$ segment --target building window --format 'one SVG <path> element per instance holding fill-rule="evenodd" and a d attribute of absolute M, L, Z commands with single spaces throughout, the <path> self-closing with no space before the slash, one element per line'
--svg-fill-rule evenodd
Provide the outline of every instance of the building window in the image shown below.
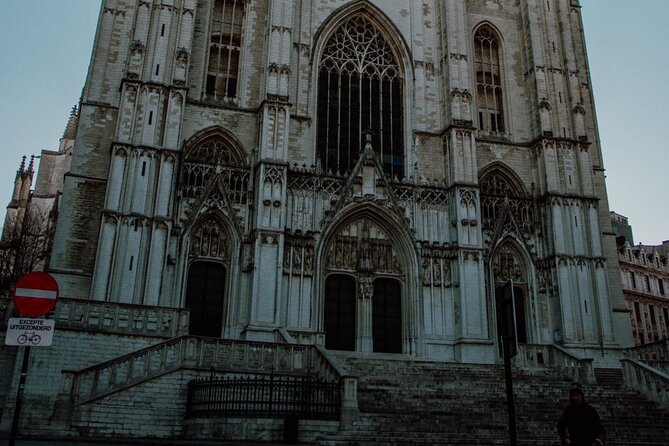
<path fill-rule="evenodd" d="M 250 171 L 245 165 L 244 155 L 241 148 L 235 147 L 225 135 L 215 133 L 204 138 L 186 149 L 183 160 L 180 184 L 181 196 L 185 198 L 198 198 L 216 178 L 220 178 L 225 185 L 230 200 L 236 204 L 243 204 L 247 202 L 248 187 Z"/>
<path fill-rule="evenodd" d="M 365 143 L 364 133 L 371 130 L 373 137 L 373 146 L 378 155 L 384 171 L 390 177 L 402 177 L 404 173 L 404 103 L 403 94 L 404 84 L 396 58 L 389 44 L 373 24 L 363 17 L 357 16 L 349 19 L 332 35 L 325 46 L 319 68 L 317 112 L 317 154 L 324 171 L 336 174 L 346 174 L 355 164 Z"/>
<path fill-rule="evenodd" d="M 481 194 L 481 208 L 483 216 L 483 229 L 491 231 L 495 230 L 499 220 L 503 215 L 507 205 L 517 224 L 525 231 L 531 231 L 534 218 L 533 201 L 527 198 L 527 194 L 523 191 L 522 186 L 518 182 L 514 180 L 512 174 L 508 173 L 501 169 L 495 169 L 484 174 L 479 182 Z"/>
<path fill-rule="evenodd" d="M 241 46 L 243 11 L 244 4 L 242 0 L 216 0 L 213 5 L 210 35 L 209 52 L 206 81 L 206 93 L 208 97 L 216 99 L 232 99 L 237 97 L 238 75 Z"/>
<path fill-rule="evenodd" d="M 630 284 L 630 285 L 632 288 L 636 288 L 636 283 L 635 276 L 634 272 L 629 272 Z"/>
<path fill-rule="evenodd" d="M 651 292 L 650 279 L 648 275 L 644 275 L 644 280 L 645 288 L 646 292 Z"/>
<path fill-rule="evenodd" d="M 482 26 L 476 32 L 474 38 L 478 117 L 479 121 L 479 129 L 491 134 L 504 133 L 505 129 L 503 111 L 503 97 L 502 93 L 499 40 L 491 28 L 487 26 Z"/>
<path fill-rule="evenodd" d="M 650 305 L 649 308 L 651 325 L 649 338 L 650 336 L 651 341 L 655 341 L 659 339 L 659 335 L 658 331 L 656 315 L 654 306 Z"/>
<path fill-rule="evenodd" d="M 658 278 L 658 284 L 659 292 L 662 296 L 663 295 L 665 294 L 663 280 L 660 278 Z"/>
<path fill-rule="evenodd" d="M 637 322 L 637 323 L 640 327 L 642 321 L 641 319 L 641 315 L 640 306 L 638 302 L 634 302 L 634 308 L 635 318 Z"/>

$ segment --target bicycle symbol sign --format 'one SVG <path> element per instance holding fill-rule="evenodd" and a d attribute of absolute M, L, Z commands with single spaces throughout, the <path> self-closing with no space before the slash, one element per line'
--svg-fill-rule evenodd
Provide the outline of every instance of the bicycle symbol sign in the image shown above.
<path fill-rule="evenodd" d="M 38 345 L 39 344 L 41 340 L 41 336 L 35 333 L 35 332 L 32 332 L 28 333 L 24 333 L 18 336 L 17 341 L 20 344 L 24 344 L 29 341 L 30 341 L 30 343 L 34 345 Z"/>
<path fill-rule="evenodd" d="M 13 318 L 9 318 L 5 341 L 5 345 L 20 346 L 49 346 L 52 344 L 55 321 L 50 319 Z"/>

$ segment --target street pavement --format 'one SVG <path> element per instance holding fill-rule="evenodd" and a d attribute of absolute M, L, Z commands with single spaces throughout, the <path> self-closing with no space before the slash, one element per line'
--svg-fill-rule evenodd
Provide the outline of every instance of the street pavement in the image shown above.
<path fill-rule="evenodd" d="M 14 446 L 122 446 L 120 445 L 129 446 L 270 446 L 285 445 L 285 443 L 256 443 L 234 442 L 210 441 L 156 440 L 127 440 L 92 442 L 88 441 L 84 442 L 76 440 L 55 440 L 33 439 L 17 439 Z M 10 442 L 5 436 L 0 439 L 0 446 L 7 446 Z"/>

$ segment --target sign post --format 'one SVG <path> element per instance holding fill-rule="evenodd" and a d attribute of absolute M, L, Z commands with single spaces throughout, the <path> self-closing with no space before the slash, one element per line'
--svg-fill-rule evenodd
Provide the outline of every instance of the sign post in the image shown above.
<path fill-rule="evenodd" d="M 46 272 L 30 272 L 19 279 L 16 284 L 13 299 L 15 308 L 25 318 L 10 318 L 5 343 L 9 345 L 25 346 L 20 377 L 9 440 L 9 446 L 14 446 L 17 434 L 23 395 L 25 389 L 30 353 L 30 346 L 51 346 L 55 321 L 44 319 L 34 319 L 45 315 L 54 308 L 58 294 L 58 283 Z"/>

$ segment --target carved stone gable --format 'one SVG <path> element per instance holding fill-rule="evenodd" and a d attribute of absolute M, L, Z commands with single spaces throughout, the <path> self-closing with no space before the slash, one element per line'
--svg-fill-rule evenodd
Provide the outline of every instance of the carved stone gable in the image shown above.
<path fill-rule="evenodd" d="M 400 207 L 378 159 L 378 155 L 374 151 L 371 144 L 371 136 L 367 134 L 367 142 L 359 159 L 351 173 L 343 190 L 335 205 L 329 213 L 325 215 L 324 228 L 330 222 L 333 216 L 348 205 L 366 201 L 375 203 L 383 206 L 395 213 L 404 221 L 404 211 Z"/>

